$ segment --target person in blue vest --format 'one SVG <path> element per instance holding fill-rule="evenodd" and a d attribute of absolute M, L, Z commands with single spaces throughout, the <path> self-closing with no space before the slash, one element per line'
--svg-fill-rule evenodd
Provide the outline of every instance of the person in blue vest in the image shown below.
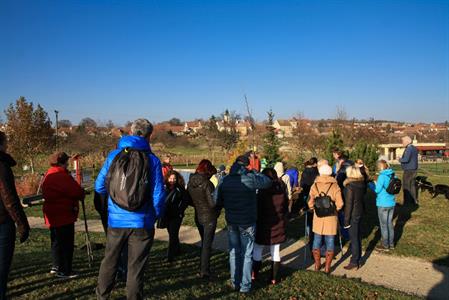
<path fill-rule="evenodd" d="M 419 205 L 418 194 L 417 196 L 416 178 L 418 166 L 418 151 L 416 147 L 412 143 L 412 139 L 408 136 L 404 136 L 402 139 L 402 143 L 405 148 L 403 155 L 399 160 L 403 171 L 403 182 L 404 204 L 407 203 L 417 205 Z"/>
<path fill-rule="evenodd" d="M 154 226 L 156 219 L 163 215 L 165 200 L 165 193 L 161 162 L 151 151 L 150 140 L 153 129 L 152 123 L 145 119 L 136 119 L 131 126 L 131 135 L 122 137 L 118 144 L 118 148 L 109 154 L 95 182 L 95 191 L 102 195 L 107 195 L 106 181 L 109 169 L 115 158 L 122 151 L 129 148 L 146 152 L 149 160 L 150 176 L 149 183 L 151 187 L 152 194 L 140 209 L 133 211 L 126 210 L 118 206 L 109 195 L 108 200 L 108 218 L 107 239 L 104 259 L 101 263 L 96 291 L 97 299 L 108 299 L 113 288 L 121 253 L 124 245 L 128 244 L 128 264 L 126 288 L 127 292 L 127 299 L 143 299 L 144 271 L 154 237 Z"/>

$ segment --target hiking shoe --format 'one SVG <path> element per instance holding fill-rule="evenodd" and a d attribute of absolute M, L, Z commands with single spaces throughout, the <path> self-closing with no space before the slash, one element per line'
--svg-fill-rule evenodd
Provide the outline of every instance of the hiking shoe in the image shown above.
<path fill-rule="evenodd" d="M 380 252 L 388 252 L 390 249 L 389 248 L 384 246 L 385 245 L 379 245 L 375 247 L 375 251 L 376 250 Z"/>
<path fill-rule="evenodd" d="M 394 245 L 393 245 L 389 247 L 389 250 L 394 250 L 395 249 Z"/>
<path fill-rule="evenodd" d="M 58 272 L 55 276 L 61 279 L 70 279 L 77 278 L 79 275 L 75 273 L 66 274 L 62 272 Z"/>
<path fill-rule="evenodd" d="M 53 275 L 58 273 L 59 269 L 58 267 L 53 267 L 51 268 L 49 273 Z"/>

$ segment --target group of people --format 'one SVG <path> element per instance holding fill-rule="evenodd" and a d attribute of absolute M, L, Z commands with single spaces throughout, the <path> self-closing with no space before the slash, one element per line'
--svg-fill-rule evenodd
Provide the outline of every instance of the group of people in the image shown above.
<path fill-rule="evenodd" d="M 202 160 L 186 184 L 182 175 L 173 169 L 167 156 L 162 162 L 152 153 L 150 144 L 153 127 L 147 119 L 138 119 L 132 123 L 130 135 L 121 138 L 116 149 L 109 154 L 95 181 L 95 207 L 100 214 L 107 238 L 105 254 L 100 267 L 96 291 L 97 299 L 108 299 L 117 279 L 126 281 L 127 299 L 143 299 L 144 271 L 154 237 L 155 227 L 167 229 L 169 237 L 167 260 L 172 263 L 181 252 L 179 234 L 185 211 L 189 205 L 194 207 L 196 224 L 201 240 L 201 253 L 198 276 L 206 281 L 214 276 L 210 266 L 212 246 L 220 212 L 224 210 L 228 235 L 230 282 L 233 289 L 242 293 L 250 293 L 253 282 L 258 279 L 264 247 L 268 247 L 271 255 L 271 285 L 280 281 L 281 245 L 286 239 L 286 224 L 297 207 L 308 216 L 310 231 L 309 239 L 316 270 L 322 269 L 321 258 L 325 256 L 324 271 L 330 273 L 335 251 L 335 238 L 338 233 L 350 240 L 352 257 L 345 270 L 359 269 L 361 261 L 361 222 L 364 212 L 364 199 L 368 188 L 375 192 L 382 240 L 379 251 L 394 249 L 393 211 L 397 201 L 388 188 L 395 175 L 386 160 L 379 160 L 377 166 L 380 173 L 376 181 L 372 181 L 368 169 L 361 160 L 350 161 L 339 148 L 334 150 L 335 166 L 330 166 L 328 161 L 312 158 L 306 162 L 301 176 L 296 168 L 285 169 L 281 161 L 270 168 L 251 151 L 236 158 L 227 175 L 223 165 L 217 170 L 209 160 Z M 83 201 L 85 192 L 68 171 L 69 156 L 62 151 L 50 156 L 50 167 L 43 180 L 42 189 L 45 200 L 43 207 L 45 222 L 50 229 L 52 266 L 50 272 L 61 278 L 73 278 L 77 275 L 71 270 L 74 247 L 74 224 L 78 217 L 79 201 Z M 15 188 L 12 169 L 16 162 L 7 153 L 7 137 L 0 131 L 0 299 L 6 299 L 6 284 L 14 250 L 16 226 L 22 243 L 28 238 L 30 228 Z M 406 136 L 403 140 L 406 150 L 400 161 L 404 169 L 403 186 L 405 200 L 418 204 L 414 178 L 418 166 L 416 149 Z M 136 179 L 129 173 L 119 173 L 125 163 Z M 119 176 L 120 187 L 113 186 L 115 176 Z M 137 166 L 133 161 L 143 162 Z"/>

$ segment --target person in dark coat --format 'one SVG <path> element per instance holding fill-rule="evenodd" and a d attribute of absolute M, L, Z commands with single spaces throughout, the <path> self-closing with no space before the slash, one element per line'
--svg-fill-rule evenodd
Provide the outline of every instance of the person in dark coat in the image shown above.
<path fill-rule="evenodd" d="M 256 235 L 253 253 L 253 280 L 256 280 L 262 263 L 262 253 L 265 246 L 269 246 L 271 255 L 271 284 L 277 284 L 279 281 L 279 271 L 281 259 L 280 254 L 280 244 L 285 242 L 286 238 L 285 227 L 286 227 L 288 210 L 288 201 L 287 190 L 284 182 L 279 179 L 275 170 L 271 168 L 265 168 L 262 173 L 272 179 L 273 182 L 270 188 L 259 190 L 257 197 L 258 204 L 256 228 Z"/>
<path fill-rule="evenodd" d="M 19 234 L 21 243 L 25 242 L 28 238 L 30 229 L 28 222 L 16 190 L 14 176 L 11 168 L 16 165 L 15 161 L 10 155 L 6 153 L 7 149 L 7 139 L 6 134 L 0 131 L 0 300 L 6 299 L 6 291 L 9 272 L 15 248 L 16 232 L 16 223 L 17 225 L 17 230 Z"/>
<path fill-rule="evenodd" d="M 185 188 L 185 183 L 183 178 L 177 171 L 169 170 L 166 175 L 165 179 L 165 183 L 167 194 L 165 203 L 166 207 L 164 216 L 158 220 L 158 228 L 167 228 L 169 236 L 169 242 L 167 258 L 169 262 L 173 261 L 174 257 L 180 253 L 179 231 L 184 217 L 184 213 L 189 203 L 189 196 Z"/>
<path fill-rule="evenodd" d="M 51 250 L 53 265 L 50 272 L 60 278 L 74 278 L 78 276 L 72 272 L 72 264 L 74 249 L 74 225 L 78 217 L 79 209 L 79 201 L 83 201 L 85 196 L 84 190 L 74 179 L 68 171 L 69 156 L 63 152 L 56 152 L 50 156 L 49 162 L 51 166 L 48 170 L 44 178 L 42 185 L 42 191 L 44 199 L 43 210 L 46 225 L 50 228 Z"/>
<path fill-rule="evenodd" d="M 301 193 L 300 198 L 302 201 L 301 206 L 306 209 L 307 219 L 307 227 L 306 232 L 308 235 L 308 240 L 313 242 L 314 236 L 313 231 L 311 230 L 313 222 L 313 211 L 308 210 L 308 200 L 310 192 L 311 187 L 313 184 L 317 176 L 319 176 L 318 167 L 318 160 L 315 156 L 306 161 L 304 165 L 304 170 L 301 175 L 300 182 Z M 309 243 L 310 253 L 312 252 L 312 243 Z"/>
<path fill-rule="evenodd" d="M 257 212 L 257 190 L 270 188 L 272 180 L 263 174 L 248 170 L 249 160 L 247 156 L 242 155 L 238 157 L 231 167 L 229 175 L 225 176 L 217 188 L 217 202 L 220 207 L 224 207 L 229 246 L 229 262 L 231 282 L 232 287 L 242 293 L 250 293 L 252 286 L 252 274 L 253 252 L 256 232 Z"/>
<path fill-rule="evenodd" d="M 361 232 L 360 228 L 362 216 L 364 211 L 364 206 L 363 202 L 366 191 L 366 182 L 363 174 L 360 168 L 356 166 L 350 166 L 346 168 L 346 174 L 347 178 L 343 184 L 345 188 L 345 203 L 344 212 L 345 210 L 344 228 L 349 230 L 351 245 L 351 250 L 352 256 L 349 264 L 343 268 L 347 270 L 358 269 L 360 265 L 361 253 L 362 252 L 361 245 Z"/>
<path fill-rule="evenodd" d="M 200 277 L 204 279 L 209 279 L 211 275 L 210 268 L 210 259 L 212 248 L 212 244 L 214 239 L 217 221 L 220 211 L 217 207 L 213 197 L 213 195 L 215 188 L 210 179 L 213 175 L 217 173 L 216 169 L 209 160 L 202 160 L 198 166 L 195 173 L 190 176 L 187 189 L 192 201 L 195 211 L 195 222 L 201 237 Z"/>

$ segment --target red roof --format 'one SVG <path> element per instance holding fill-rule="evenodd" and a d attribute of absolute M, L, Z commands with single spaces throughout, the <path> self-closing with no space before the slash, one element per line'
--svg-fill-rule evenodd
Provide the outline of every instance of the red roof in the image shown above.
<path fill-rule="evenodd" d="M 444 146 L 416 146 L 417 149 L 421 151 L 436 151 L 444 150 L 448 149 Z"/>

